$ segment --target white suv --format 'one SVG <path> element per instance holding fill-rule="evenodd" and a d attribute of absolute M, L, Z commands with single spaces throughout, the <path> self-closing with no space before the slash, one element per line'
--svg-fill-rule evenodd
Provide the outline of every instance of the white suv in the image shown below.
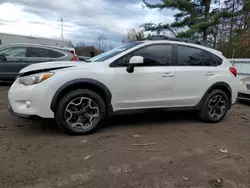
<path fill-rule="evenodd" d="M 236 77 L 237 73 L 236 69 L 232 67 L 229 61 L 218 51 L 200 44 L 194 44 L 196 42 L 177 39 L 161 38 L 151 38 L 151 40 L 139 41 L 126 44 L 99 55 L 93 58 L 88 62 L 68 62 L 44 63 L 31 65 L 21 70 L 18 77 L 11 87 L 8 94 L 9 100 L 9 110 L 15 115 L 22 117 L 29 117 L 38 116 L 44 118 L 55 118 L 58 124 L 63 131 L 70 133 L 86 134 L 94 131 L 102 125 L 106 117 L 113 112 L 124 110 L 167 108 L 172 109 L 185 109 L 198 111 L 201 119 L 207 122 L 217 122 L 223 119 L 223 118 L 236 100 L 239 82 Z"/>

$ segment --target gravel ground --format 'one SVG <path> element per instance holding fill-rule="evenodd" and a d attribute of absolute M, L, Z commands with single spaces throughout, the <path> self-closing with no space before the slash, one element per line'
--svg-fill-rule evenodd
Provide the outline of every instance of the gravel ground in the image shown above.
<path fill-rule="evenodd" d="M 86 136 L 69 136 L 62 133 L 52 120 L 35 121 L 20 119 L 10 115 L 7 109 L 7 93 L 9 86 L 1 84 L 0 89 L 0 188 L 53 188 L 96 188 L 100 187 L 115 188 L 206 188 L 250 188 L 250 106 L 245 104 L 236 104 L 221 123 L 215 124 L 205 124 L 200 122 L 193 113 L 183 112 L 168 112 L 160 111 L 139 113 L 132 115 L 121 115 L 111 118 L 99 132 Z"/>

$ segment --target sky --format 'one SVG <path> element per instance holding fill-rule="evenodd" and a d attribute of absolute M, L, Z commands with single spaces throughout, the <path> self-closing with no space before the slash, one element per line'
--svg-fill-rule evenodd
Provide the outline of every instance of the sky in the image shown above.
<path fill-rule="evenodd" d="M 0 32 L 44 37 L 53 38 L 61 38 L 61 24 L 60 20 L 63 16 L 64 30 L 63 34 L 65 39 L 69 39 L 74 43 L 78 42 L 93 43 L 99 34 L 106 36 L 106 42 L 112 45 L 120 42 L 126 31 L 132 28 L 138 28 L 141 24 L 146 22 L 163 23 L 171 23 L 173 20 L 173 12 L 170 10 L 159 11 L 146 8 L 142 8 L 142 0 L 38 0 L 0 0 Z M 151 3 L 157 2 L 157 0 L 147 0 Z"/>

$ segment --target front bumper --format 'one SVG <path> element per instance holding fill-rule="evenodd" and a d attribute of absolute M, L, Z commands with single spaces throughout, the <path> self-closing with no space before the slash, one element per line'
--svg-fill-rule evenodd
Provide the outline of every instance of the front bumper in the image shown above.
<path fill-rule="evenodd" d="M 35 115 L 28 115 L 14 112 L 11 106 L 9 105 L 8 104 L 8 109 L 11 114 L 17 117 L 27 119 L 40 119 L 40 117 Z"/>
<path fill-rule="evenodd" d="M 51 110 L 50 107 L 52 96 L 53 96 L 48 88 L 49 87 L 45 84 L 40 84 L 28 86 L 25 86 L 21 84 L 19 84 L 18 80 L 16 80 L 11 87 L 8 93 L 9 105 L 9 110 L 13 115 L 24 118 L 32 118 L 38 116 L 38 117 L 47 118 L 54 118 L 54 114 Z"/>
<path fill-rule="evenodd" d="M 250 90 L 249 86 L 250 88 L 249 84 L 243 84 L 245 83 L 241 84 L 239 90 L 238 89 L 238 94 L 237 99 L 241 100 L 250 101 Z"/>
<path fill-rule="evenodd" d="M 239 92 L 238 95 L 237 99 L 242 100 L 250 101 L 250 94 L 244 93 Z"/>

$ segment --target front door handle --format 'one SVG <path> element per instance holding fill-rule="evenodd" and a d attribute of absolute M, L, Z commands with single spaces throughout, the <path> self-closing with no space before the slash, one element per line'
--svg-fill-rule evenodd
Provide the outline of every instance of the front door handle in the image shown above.
<path fill-rule="evenodd" d="M 165 73 L 163 73 L 162 77 L 173 77 L 175 75 L 173 73 L 167 72 Z"/>
<path fill-rule="evenodd" d="M 215 74 L 216 73 L 210 71 L 206 73 L 207 76 L 211 76 Z"/>

